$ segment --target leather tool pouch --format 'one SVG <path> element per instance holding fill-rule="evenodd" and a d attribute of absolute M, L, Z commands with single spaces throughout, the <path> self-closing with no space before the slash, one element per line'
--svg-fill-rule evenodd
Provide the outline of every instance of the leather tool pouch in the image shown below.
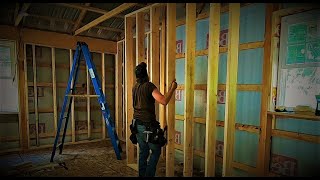
<path fill-rule="evenodd" d="M 133 144 L 137 144 L 137 139 L 136 134 L 138 133 L 137 128 L 137 124 L 135 119 L 133 119 L 131 124 L 130 127 L 131 132 L 130 139 Z"/>

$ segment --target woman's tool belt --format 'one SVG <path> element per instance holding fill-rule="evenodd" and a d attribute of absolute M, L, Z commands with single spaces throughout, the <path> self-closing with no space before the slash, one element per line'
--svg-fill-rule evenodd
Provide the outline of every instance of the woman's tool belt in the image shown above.
<path fill-rule="evenodd" d="M 137 128 L 136 120 L 134 118 L 132 121 L 132 125 L 131 123 L 130 128 L 132 134 L 130 135 L 130 139 L 133 144 L 137 144 L 137 139 L 136 134 L 138 133 Z"/>
<path fill-rule="evenodd" d="M 164 130 L 162 130 L 158 121 L 144 122 L 137 120 L 134 119 L 131 124 L 130 127 L 132 134 L 130 137 L 132 143 L 136 142 L 136 140 L 133 136 L 131 139 L 131 136 L 135 135 L 137 132 L 137 125 L 144 125 L 146 128 L 147 129 L 143 132 L 146 136 L 146 142 L 149 142 L 155 144 L 160 144 L 162 148 L 167 142 L 167 140 L 165 136 L 165 132 L 167 128 L 165 126 Z"/>

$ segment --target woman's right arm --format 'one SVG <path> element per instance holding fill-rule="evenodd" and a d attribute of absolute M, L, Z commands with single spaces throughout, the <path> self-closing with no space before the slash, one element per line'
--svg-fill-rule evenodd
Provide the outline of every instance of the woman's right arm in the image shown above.
<path fill-rule="evenodd" d="M 153 90 L 152 95 L 157 102 L 163 105 L 167 105 L 169 102 L 173 94 L 173 93 L 177 87 L 177 85 L 176 80 L 173 80 L 170 87 L 169 91 L 164 95 L 162 95 L 162 93 L 156 88 Z"/>

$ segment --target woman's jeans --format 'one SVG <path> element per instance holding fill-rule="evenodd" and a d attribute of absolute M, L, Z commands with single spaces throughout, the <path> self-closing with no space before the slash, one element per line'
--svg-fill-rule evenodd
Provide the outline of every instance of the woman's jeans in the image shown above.
<path fill-rule="evenodd" d="M 137 125 L 137 129 L 138 133 L 136 134 L 138 145 L 139 143 L 139 176 L 142 177 L 154 177 L 156 172 L 156 168 L 161 152 L 161 147 L 159 144 L 155 144 L 148 142 L 147 144 L 146 139 L 146 135 L 147 134 L 143 133 L 146 129 L 144 125 Z M 148 162 L 147 161 L 149 154 L 151 148 L 151 154 L 150 158 Z"/>

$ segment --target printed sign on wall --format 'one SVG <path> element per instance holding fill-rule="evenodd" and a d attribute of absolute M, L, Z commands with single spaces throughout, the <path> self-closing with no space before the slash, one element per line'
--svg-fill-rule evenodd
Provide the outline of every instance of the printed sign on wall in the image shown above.
<path fill-rule="evenodd" d="M 181 144 L 181 132 L 179 131 L 175 131 L 175 136 L 174 140 L 175 138 L 175 143 L 177 144 Z"/>
<path fill-rule="evenodd" d="M 221 104 L 225 104 L 225 96 L 226 92 L 222 90 L 218 90 L 218 102 L 216 103 Z"/>
<path fill-rule="evenodd" d="M 43 97 L 44 95 L 43 87 L 37 87 L 37 91 L 38 97 Z M 34 97 L 34 91 L 33 87 L 28 87 L 28 97 Z"/>
<path fill-rule="evenodd" d="M 177 40 L 176 43 L 176 49 L 177 53 L 182 53 L 183 51 L 183 40 Z"/>
<path fill-rule="evenodd" d="M 177 101 L 181 101 L 182 91 L 183 90 L 176 90 L 175 93 L 175 100 Z"/>
<path fill-rule="evenodd" d="M 30 135 L 35 135 L 36 133 L 36 124 L 29 124 L 29 129 Z M 39 134 L 44 133 L 45 133 L 45 123 L 39 123 L 38 130 Z"/>
<path fill-rule="evenodd" d="M 222 47 L 227 46 L 228 38 L 228 29 L 223 29 L 225 30 L 221 30 L 220 33 L 220 41 L 219 45 Z"/>
<path fill-rule="evenodd" d="M 82 120 L 78 121 L 75 121 L 75 125 L 76 125 L 75 129 L 78 131 L 79 130 L 86 130 L 88 129 L 87 120 Z M 94 124 L 95 125 L 93 120 L 90 121 L 91 129 L 95 129 L 95 128 Z"/>
<path fill-rule="evenodd" d="M 222 157 L 223 157 L 224 142 L 222 141 L 220 141 L 216 140 L 216 155 Z"/>
<path fill-rule="evenodd" d="M 273 172 L 273 173 L 285 176 L 297 176 L 297 168 L 298 164 L 297 160 L 293 158 L 280 155 L 274 154 L 272 154 L 271 168 L 271 172 Z"/>
<path fill-rule="evenodd" d="M 225 30 L 221 30 L 220 33 L 220 40 L 219 45 L 220 47 L 224 47 L 227 46 L 228 30 L 229 29 L 223 29 Z M 206 40 L 206 49 L 208 49 L 209 41 L 209 33 L 207 33 Z"/>

